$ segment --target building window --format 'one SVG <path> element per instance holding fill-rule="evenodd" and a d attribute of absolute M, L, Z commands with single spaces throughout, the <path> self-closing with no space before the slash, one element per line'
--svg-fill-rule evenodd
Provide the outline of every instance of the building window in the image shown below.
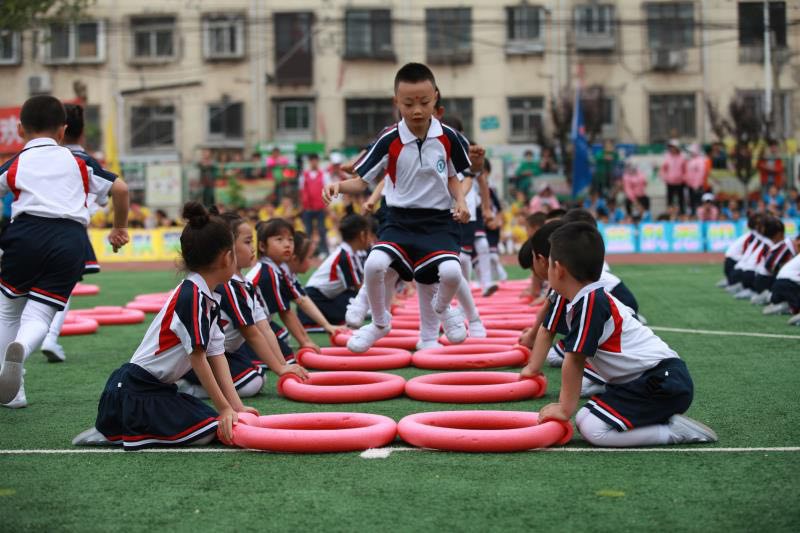
<path fill-rule="evenodd" d="M 762 63 L 764 59 L 764 31 L 763 2 L 740 2 L 738 6 L 739 32 L 739 63 Z M 769 2 L 769 8 L 770 26 L 772 35 L 773 53 L 784 53 L 787 45 L 787 27 L 785 2 Z"/>
<path fill-rule="evenodd" d="M 103 21 L 95 21 L 72 24 L 52 24 L 48 27 L 44 42 L 44 62 L 49 64 L 68 63 L 98 63 L 105 60 L 105 40 L 104 29 L 105 25 Z"/>
<path fill-rule="evenodd" d="M 651 49 L 681 49 L 693 46 L 694 42 L 694 8 L 692 3 L 687 2 L 671 3 L 649 3 L 645 5 L 648 33 L 648 42 Z"/>
<path fill-rule="evenodd" d="M 21 61 L 21 36 L 19 32 L 13 32 L 6 30 L 0 30 L 0 65 L 18 65 Z"/>
<path fill-rule="evenodd" d="M 696 106 L 694 94 L 652 94 L 649 98 L 650 142 L 665 142 L 672 138 L 696 138 Z"/>
<path fill-rule="evenodd" d="M 243 104 L 240 102 L 223 102 L 208 104 L 208 140 L 241 140 L 243 137 Z"/>
<path fill-rule="evenodd" d="M 348 9 L 345 16 L 345 58 L 350 59 L 381 59 L 394 60 L 392 41 L 391 11 L 387 9 L 364 10 L 360 9 Z"/>
<path fill-rule="evenodd" d="M 314 136 L 314 128 L 313 124 L 314 110 L 314 102 L 311 100 L 275 100 L 275 129 L 276 137 L 282 140 L 312 140 Z"/>
<path fill-rule="evenodd" d="M 469 139 L 471 139 L 474 131 L 473 126 L 473 100 L 470 98 L 443 98 L 441 104 L 445 109 L 444 122 L 448 124 L 448 119 L 457 118 L 461 123 L 463 127 L 463 133 Z"/>
<path fill-rule="evenodd" d="M 615 103 L 613 97 L 598 94 L 597 96 L 588 96 L 581 99 L 581 104 L 587 133 L 591 140 L 599 138 L 609 139 L 613 139 L 617 137 L 616 126 L 616 118 Z"/>
<path fill-rule="evenodd" d="M 275 80 L 280 85 L 311 85 L 313 81 L 312 62 L 312 39 L 313 13 L 307 12 L 297 12 L 293 13 L 274 13 L 275 41 Z"/>
<path fill-rule="evenodd" d="M 165 17 L 136 17 L 131 20 L 131 24 L 133 39 L 133 61 L 144 62 L 153 61 L 157 62 L 171 60 L 176 57 L 175 34 L 175 17 L 169 16 Z"/>
<path fill-rule="evenodd" d="M 513 54 L 536 53 L 543 52 L 544 48 L 543 30 L 544 32 L 544 10 L 540 6 L 526 5 L 506 7 L 507 21 L 507 37 L 506 52 Z"/>
<path fill-rule="evenodd" d="M 773 93 L 772 113 L 770 127 L 770 132 L 773 137 L 792 137 L 791 93 L 782 91 Z M 750 110 L 753 114 L 754 118 L 761 124 L 765 123 L 764 110 L 764 104 L 765 100 L 763 91 L 737 91 L 737 95 L 741 100 L 744 108 Z"/>
<path fill-rule="evenodd" d="M 540 97 L 516 97 L 508 99 L 510 131 L 510 140 L 513 142 L 535 142 L 540 139 L 543 129 L 544 98 Z"/>
<path fill-rule="evenodd" d="M 387 99 L 346 99 L 346 121 L 346 142 L 350 145 L 363 146 L 370 142 L 381 130 L 395 122 L 394 107 L 391 100 Z"/>
<path fill-rule="evenodd" d="M 239 15 L 232 16 L 224 15 L 206 15 L 203 19 L 203 50 L 205 59 L 229 59 L 242 58 L 244 54 L 244 17 Z"/>
<path fill-rule="evenodd" d="M 131 149 L 158 149 L 175 147 L 176 114 L 175 105 L 136 105 L 131 107 L 130 136 Z"/>
<path fill-rule="evenodd" d="M 471 8 L 435 9 L 426 9 L 427 61 L 433 64 L 461 64 L 472 63 L 472 43 Z"/>
<path fill-rule="evenodd" d="M 576 47 L 580 50 L 612 49 L 615 44 L 615 9 L 613 5 L 599 4 L 589 4 L 576 7 L 574 11 L 575 23 L 575 33 Z"/>

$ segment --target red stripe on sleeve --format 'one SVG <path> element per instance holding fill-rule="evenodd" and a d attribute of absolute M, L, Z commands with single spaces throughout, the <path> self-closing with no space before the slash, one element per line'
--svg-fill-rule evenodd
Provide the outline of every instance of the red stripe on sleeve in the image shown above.
<path fill-rule="evenodd" d="M 583 326 L 583 331 L 576 351 L 581 352 L 585 343 L 591 321 L 591 318 L 595 296 L 595 292 L 594 291 L 589 294 L 587 301 L 587 310 L 584 321 Z"/>
<path fill-rule="evenodd" d="M 232 292 L 230 288 L 230 282 L 225 284 L 225 289 L 227 298 L 228 297 L 230 304 L 232 308 L 236 314 L 236 318 L 240 324 L 245 324 L 245 321 L 238 308 L 238 304 L 237 304 L 235 296 Z"/>
<path fill-rule="evenodd" d="M 392 141 L 389 147 L 387 167 L 387 173 L 394 185 L 396 182 L 396 177 L 397 161 L 402 150 L 403 144 L 399 137 Z"/>
<path fill-rule="evenodd" d="M 79 157 L 75 157 L 76 162 L 78 165 L 81 175 L 85 197 L 85 206 L 87 206 L 87 199 L 89 191 L 89 179 L 87 166 L 85 161 Z"/>
<path fill-rule="evenodd" d="M 199 306 L 199 291 L 197 286 L 193 284 L 193 320 L 194 326 L 195 340 L 197 345 L 202 345 L 202 340 L 200 334 L 200 329 L 198 316 L 200 311 Z"/>
<path fill-rule="evenodd" d="M 170 300 L 161 323 L 159 334 L 159 343 L 158 354 L 176 345 L 179 341 L 176 335 L 171 331 L 170 327 L 174 314 L 174 312 L 180 292 L 180 288 L 175 291 L 175 292 Z"/>
<path fill-rule="evenodd" d="M 14 201 L 18 200 L 20 192 L 16 184 L 16 180 L 19 161 L 19 158 L 17 157 L 9 168 L 7 174 L 7 183 L 9 188 L 13 194 L 14 198 Z"/>

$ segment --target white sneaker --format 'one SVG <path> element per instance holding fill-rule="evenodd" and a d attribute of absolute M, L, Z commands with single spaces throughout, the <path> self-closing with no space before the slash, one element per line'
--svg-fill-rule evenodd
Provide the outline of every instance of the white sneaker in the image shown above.
<path fill-rule="evenodd" d="M 589 379 L 584 377 L 582 381 L 580 397 L 587 398 L 605 392 L 605 385 L 603 384 L 597 383 Z"/>
<path fill-rule="evenodd" d="M 442 313 L 436 313 L 442 325 L 442 327 L 447 338 L 451 343 L 456 344 L 462 343 L 467 337 L 467 331 L 464 322 L 463 314 L 457 309 L 448 306 Z"/>
<path fill-rule="evenodd" d="M 564 357 L 555 346 L 550 348 L 546 357 L 546 362 L 549 366 L 554 367 L 560 367 L 563 365 Z"/>
<path fill-rule="evenodd" d="M 750 298 L 750 303 L 754 305 L 765 305 L 769 303 L 770 295 L 769 291 L 765 290 L 758 294 L 756 294 Z"/>
<path fill-rule="evenodd" d="M 5 404 L 0 404 L 3 407 L 14 409 L 24 408 L 28 406 L 27 400 L 24 387 L 24 379 L 21 384 L 18 392 L 14 399 L 10 402 Z"/>
<path fill-rule="evenodd" d="M 486 330 L 481 320 L 480 319 L 468 323 L 469 337 L 476 338 L 486 338 L 487 334 Z"/>
<path fill-rule="evenodd" d="M 738 300 L 742 300 L 751 298 L 754 294 L 752 290 L 745 288 L 737 292 L 734 296 L 734 298 Z"/>
<path fill-rule="evenodd" d="M 800 313 L 793 315 L 788 321 L 788 324 L 791 325 L 800 326 Z"/>
<path fill-rule="evenodd" d="M 676 414 L 669 419 L 668 428 L 670 432 L 670 443 L 674 444 L 683 443 L 703 443 L 718 442 L 718 435 L 710 428 L 703 424 L 695 420 L 685 416 Z"/>
<path fill-rule="evenodd" d="M 82 432 L 72 440 L 72 445 L 79 446 L 94 446 L 113 445 L 113 443 L 107 440 L 103 434 L 98 431 L 95 427 L 92 427 Z"/>
<path fill-rule="evenodd" d="M 22 383 L 24 355 L 24 348 L 22 344 L 16 341 L 11 343 L 6 347 L 5 360 L 0 371 L 0 404 L 7 404 L 13 401 L 16 397 Z"/>
<path fill-rule="evenodd" d="M 351 352 L 358 353 L 363 353 L 373 346 L 376 341 L 386 336 L 391 330 L 391 324 L 383 328 L 380 328 L 373 324 L 369 324 L 356 330 L 347 342 L 347 347 Z"/>
<path fill-rule="evenodd" d="M 366 318 L 368 311 L 368 307 L 359 303 L 356 298 L 351 298 L 346 310 L 345 319 L 346 325 L 351 328 L 358 328 L 362 326 Z"/>
<path fill-rule="evenodd" d="M 790 310 L 789 306 L 787 302 L 782 302 L 775 304 L 770 304 L 765 307 L 762 312 L 764 315 L 768 315 L 789 314 Z"/>
<path fill-rule="evenodd" d="M 416 349 L 417 351 L 429 349 L 440 348 L 442 347 L 442 344 L 437 341 L 439 340 L 424 341 L 421 339 L 419 339 L 416 345 Z"/>
<path fill-rule="evenodd" d="M 42 345 L 41 350 L 49 362 L 55 363 L 64 362 L 65 360 L 65 353 L 63 347 L 59 344 L 55 342 L 49 342 L 49 338 L 46 338 Z"/>
<path fill-rule="evenodd" d="M 724 278 L 717 282 L 715 286 L 718 288 L 725 288 L 728 286 L 728 282 L 726 278 Z"/>
<path fill-rule="evenodd" d="M 735 294 L 743 289 L 743 285 L 740 283 L 736 283 L 732 285 L 728 285 L 725 290 L 732 295 Z"/>

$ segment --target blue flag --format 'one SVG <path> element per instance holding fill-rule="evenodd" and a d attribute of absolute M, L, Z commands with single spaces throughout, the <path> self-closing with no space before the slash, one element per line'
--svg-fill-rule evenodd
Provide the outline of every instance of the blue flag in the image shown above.
<path fill-rule="evenodd" d="M 592 175 L 590 157 L 590 149 L 585 132 L 585 126 L 580 95 L 580 84 L 576 90 L 571 133 L 571 139 L 574 145 L 572 171 L 572 192 L 573 198 L 577 197 L 583 190 L 591 185 L 592 179 Z"/>

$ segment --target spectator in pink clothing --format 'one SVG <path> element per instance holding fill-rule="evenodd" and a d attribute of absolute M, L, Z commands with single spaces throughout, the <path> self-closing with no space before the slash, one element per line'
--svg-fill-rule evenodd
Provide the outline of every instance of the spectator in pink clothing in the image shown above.
<path fill-rule="evenodd" d="M 275 177 L 275 173 L 274 169 L 288 166 L 289 162 L 287 158 L 282 155 L 280 150 L 277 146 L 272 149 L 270 156 L 266 157 L 266 167 L 267 175 L 270 179 Z"/>
<path fill-rule="evenodd" d="M 664 160 L 660 168 L 660 175 L 667 187 L 667 205 L 675 205 L 676 199 L 681 214 L 685 211 L 685 201 L 684 197 L 685 183 L 686 161 L 681 154 L 680 143 L 675 139 L 669 141 L 667 148 L 668 150 Z"/>
<path fill-rule="evenodd" d="M 701 199 L 702 203 L 698 208 L 696 212 L 699 221 L 717 221 L 719 218 L 719 209 L 714 204 L 714 193 L 703 193 Z"/>
<path fill-rule="evenodd" d="M 548 212 L 561 207 L 557 198 L 553 193 L 548 183 L 541 183 L 538 187 L 538 193 L 530 200 L 529 207 L 529 213 L 544 212 Z"/>
<path fill-rule="evenodd" d="M 701 203 L 701 199 L 705 191 L 704 187 L 708 170 L 707 158 L 698 144 L 692 144 L 689 148 L 690 157 L 686 164 L 685 181 L 689 197 L 691 212 L 694 215 Z"/>
<path fill-rule="evenodd" d="M 626 211 L 629 216 L 633 216 L 632 213 L 634 205 L 638 203 L 642 210 L 646 212 L 650 210 L 650 200 L 646 193 L 647 179 L 642 171 L 631 161 L 626 161 L 624 171 L 622 178 L 623 189 L 626 197 L 625 201 Z"/>

